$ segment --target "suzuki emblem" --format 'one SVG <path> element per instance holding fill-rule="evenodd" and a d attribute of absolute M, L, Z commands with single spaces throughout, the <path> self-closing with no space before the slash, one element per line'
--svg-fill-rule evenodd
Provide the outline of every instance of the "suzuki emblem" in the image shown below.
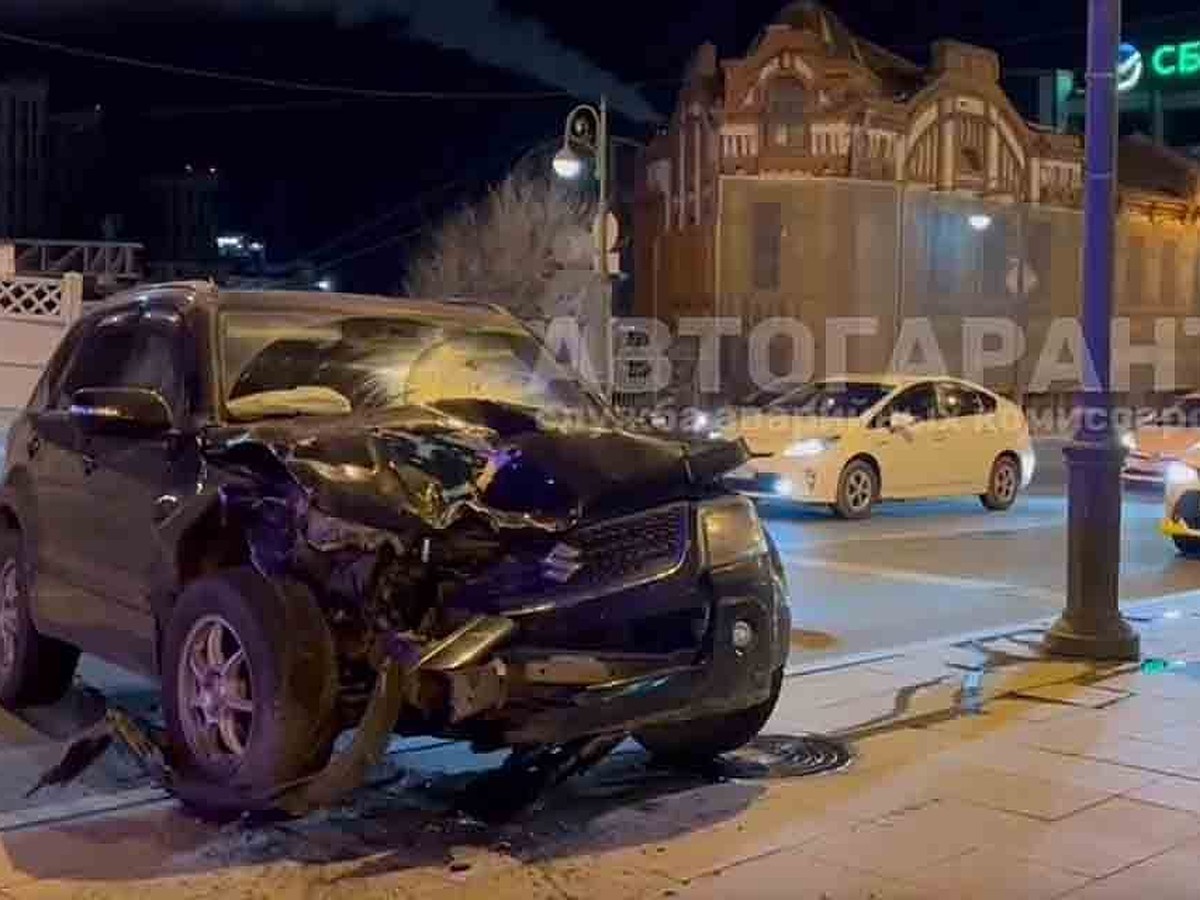
<path fill-rule="evenodd" d="M 565 543 L 559 542 L 542 561 L 542 572 L 545 577 L 561 584 L 566 583 L 583 568 L 582 553 L 578 548 Z"/>

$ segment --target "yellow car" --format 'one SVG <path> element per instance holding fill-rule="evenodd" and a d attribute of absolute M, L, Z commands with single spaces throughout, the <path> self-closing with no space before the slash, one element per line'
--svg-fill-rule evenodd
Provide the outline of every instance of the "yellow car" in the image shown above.
<path fill-rule="evenodd" d="M 1188 556 L 1200 556 L 1200 464 L 1200 452 L 1192 451 L 1179 458 L 1168 461 L 1164 467 L 1164 517 L 1159 530 L 1173 541 L 1180 552 Z"/>
<path fill-rule="evenodd" d="M 1138 427 L 1122 435 L 1122 442 L 1127 452 L 1122 474 L 1126 485 L 1163 485 L 1166 471 L 1172 461 L 1183 458 L 1192 447 L 1200 443 L 1200 394 L 1190 393 L 1179 398 L 1166 409 L 1139 423 Z"/>
<path fill-rule="evenodd" d="M 761 407 L 741 410 L 726 432 L 744 438 L 756 458 L 726 478 L 730 486 L 752 496 L 830 506 L 837 515 L 849 519 L 867 518 L 878 501 L 978 494 L 986 509 L 1007 510 L 1031 480 L 1036 462 L 1026 419 L 1019 406 L 978 385 L 952 377 L 842 376 L 769 395 Z"/>

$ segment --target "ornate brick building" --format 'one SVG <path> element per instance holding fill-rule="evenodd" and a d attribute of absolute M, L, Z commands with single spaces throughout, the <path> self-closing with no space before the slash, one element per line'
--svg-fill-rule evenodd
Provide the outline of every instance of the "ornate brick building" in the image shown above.
<path fill-rule="evenodd" d="M 669 126 L 646 151 L 635 226 L 637 314 L 675 321 L 684 316 L 740 316 L 747 326 L 772 316 L 798 317 L 815 334 L 818 358 L 829 318 L 866 317 L 878 322 L 877 332 L 851 342 L 848 368 L 860 371 L 886 369 L 903 319 L 922 316 L 932 320 L 950 370 L 961 369 L 961 323 L 964 316 L 1008 317 L 1023 325 L 1032 345 L 1053 317 L 1077 315 L 1081 300 L 1082 139 L 1025 121 L 1001 87 L 999 58 L 989 50 L 949 40 L 933 44 L 930 67 L 922 68 L 856 36 L 817 2 L 790 4 L 739 59 L 718 60 L 712 44 L 700 47 L 690 66 Z M 1200 177 L 1192 162 L 1144 139 L 1122 143 L 1118 314 L 1131 316 L 1134 343 L 1152 337 L 1154 317 L 1200 315 Z M 987 376 L 999 389 L 1027 392 L 1037 347 L 1024 360 Z M 1200 368 L 1189 360 L 1178 379 L 1196 381 Z"/>

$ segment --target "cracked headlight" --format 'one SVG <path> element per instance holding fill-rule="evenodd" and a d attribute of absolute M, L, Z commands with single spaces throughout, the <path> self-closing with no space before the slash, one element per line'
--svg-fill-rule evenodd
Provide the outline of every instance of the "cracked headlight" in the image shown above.
<path fill-rule="evenodd" d="M 813 457 L 824 453 L 833 448 L 838 441 L 839 437 L 831 437 L 827 438 L 814 438 L 802 440 L 789 446 L 784 452 L 784 457 L 795 458 Z"/>
<path fill-rule="evenodd" d="M 733 496 L 703 503 L 699 508 L 699 532 L 701 536 L 704 568 L 709 570 L 721 568 L 768 553 L 768 543 L 756 509 L 752 502 L 745 497 Z"/>

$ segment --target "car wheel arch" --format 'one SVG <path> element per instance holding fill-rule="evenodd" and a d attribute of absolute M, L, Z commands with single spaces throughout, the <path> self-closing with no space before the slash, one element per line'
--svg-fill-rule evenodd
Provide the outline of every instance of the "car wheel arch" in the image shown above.
<path fill-rule="evenodd" d="M 881 468 L 877 459 L 871 454 L 867 452 L 860 452 L 847 459 L 840 472 L 845 472 L 847 468 L 857 462 L 862 462 L 867 464 L 872 470 L 874 474 L 876 482 L 876 499 L 881 499 L 883 492 L 883 482 Z"/>
<path fill-rule="evenodd" d="M 166 562 L 171 568 L 171 577 L 153 591 L 150 599 L 155 621 L 156 641 L 154 656 L 161 674 L 162 639 L 168 621 L 181 594 L 193 581 L 227 568 L 235 568 L 249 562 L 249 552 L 245 536 L 238 527 L 223 521 L 219 507 L 215 506 L 195 518 L 172 542 Z"/>

